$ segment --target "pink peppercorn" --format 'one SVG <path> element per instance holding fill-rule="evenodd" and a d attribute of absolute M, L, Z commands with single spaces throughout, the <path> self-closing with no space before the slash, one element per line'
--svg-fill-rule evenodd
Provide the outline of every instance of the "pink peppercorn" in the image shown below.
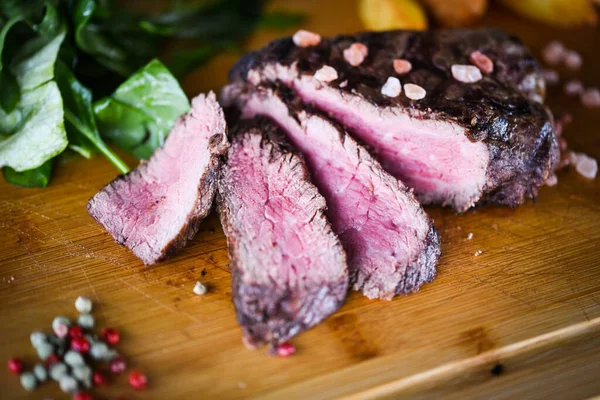
<path fill-rule="evenodd" d="M 477 66 L 483 73 L 488 74 L 493 72 L 494 66 L 493 61 L 487 56 L 479 51 L 474 51 L 470 54 L 469 59 L 473 65 Z"/>
<path fill-rule="evenodd" d="M 102 335 L 105 340 L 108 344 L 113 345 L 113 346 L 119 342 L 120 338 L 118 331 L 112 328 L 104 328 L 102 331 Z"/>
<path fill-rule="evenodd" d="M 137 390 L 143 390 L 146 388 L 147 384 L 147 378 L 144 374 L 137 370 L 135 370 L 130 373 L 129 378 L 129 382 L 132 387 Z"/>
<path fill-rule="evenodd" d="M 72 339 L 76 337 L 82 337 L 84 332 L 83 333 L 83 329 L 79 326 L 74 325 L 69 328 L 68 336 Z"/>
<path fill-rule="evenodd" d="M 110 361 L 109 366 L 110 371 L 114 374 L 120 374 L 125 371 L 126 367 L 126 363 L 122 357 L 115 357 L 114 359 Z"/>
<path fill-rule="evenodd" d="M 281 357 L 287 357 L 295 353 L 296 349 L 291 343 L 287 342 L 282 344 L 277 348 L 277 355 Z"/>
<path fill-rule="evenodd" d="M 93 398 L 90 394 L 83 392 L 79 392 L 72 397 L 72 400 L 93 400 Z"/>
<path fill-rule="evenodd" d="M 59 357 L 55 354 L 53 353 L 49 355 L 45 361 L 46 365 L 48 367 L 57 362 L 60 361 Z"/>
<path fill-rule="evenodd" d="M 76 351 L 80 353 L 86 353 L 90 350 L 90 345 L 88 341 L 83 337 L 74 337 L 71 341 L 71 348 Z"/>
<path fill-rule="evenodd" d="M 8 370 L 12 373 L 16 374 L 20 374 L 22 372 L 23 368 L 23 363 L 21 359 L 17 358 L 12 358 L 8 360 Z"/>
<path fill-rule="evenodd" d="M 95 386 L 106 386 L 108 383 L 108 378 L 107 376 L 104 372 L 100 371 L 95 371 L 93 374 L 92 380 Z"/>

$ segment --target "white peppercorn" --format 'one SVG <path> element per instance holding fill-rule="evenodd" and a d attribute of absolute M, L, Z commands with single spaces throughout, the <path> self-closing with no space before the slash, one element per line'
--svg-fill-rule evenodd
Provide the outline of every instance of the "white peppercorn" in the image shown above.
<path fill-rule="evenodd" d="M 46 336 L 46 334 L 40 331 L 35 331 L 31 333 L 30 337 L 31 343 L 34 348 L 36 348 L 41 344 L 46 342 L 47 341 Z"/>
<path fill-rule="evenodd" d="M 80 365 L 85 365 L 85 361 L 83 357 L 80 353 L 73 350 L 70 350 L 65 353 L 64 358 L 64 362 L 67 364 L 72 367 Z"/>
<path fill-rule="evenodd" d="M 53 352 L 54 354 L 54 346 L 48 342 L 44 342 L 39 344 L 36 348 L 37 353 L 39 357 L 42 361 L 45 361 Z"/>
<path fill-rule="evenodd" d="M 78 383 L 76 379 L 71 376 L 67 374 L 64 374 L 59 380 L 59 384 L 60 388 L 63 392 L 71 394 L 77 391 L 78 387 Z"/>
<path fill-rule="evenodd" d="M 70 320 L 67 318 L 63 316 L 58 316 L 56 317 L 55 317 L 52 323 L 52 327 L 53 331 L 56 331 L 59 325 L 63 324 L 69 327 L 72 325 Z"/>
<path fill-rule="evenodd" d="M 90 314 L 81 314 L 78 318 L 77 323 L 80 327 L 84 329 L 89 330 L 94 328 L 95 322 L 94 317 Z"/>
<path fill-rule="evenodd" d="M 92 381 L 92 369 L 87 365 L 78 365 L 72 368 L 72 372 L 73 376 L 87 388 L 91 387 Z"/>
<path fill-rule="evenodd" d="M 75 308 L 76 308 L 78 312 L 86 314 L 91 312 L 92 308 L 92 302 L 89 298 L 81 296 L 80 296 L 76 299 L 75 304 Z"/>
<path fill-rule="evenodd" d="M 104 343 L 99 341 L 92 344 L 90 348 L 90 354 L 93 359 L 98 360 L 108 360 L 107 357 L 109 356 L 110 350 L 108 346 Z"/>
<path fill-rule="evenodd" d="M 29 372 L 26 372 L 20 375 L 20 382 L 23 388 L 28 391 L 33 391 L 37 386 L 37 380 L 33 373 Z"/>
<path fill-rule="evenodd" d="M 67 365 L 61 362 L 56 362 L 49 367 L 49 375 L 52 379 L 56 381 L 60 380 L 61 377 L 67 374 Z"/>
<path fill-rule="evenodd" d="M 46 369 L 44 365 L 40 363 L 39 363 L 35 365 L 33 369 L 33 373 L 38 381 L 40 382 L 44 382 L 48 379 L 48 374 Z"/>

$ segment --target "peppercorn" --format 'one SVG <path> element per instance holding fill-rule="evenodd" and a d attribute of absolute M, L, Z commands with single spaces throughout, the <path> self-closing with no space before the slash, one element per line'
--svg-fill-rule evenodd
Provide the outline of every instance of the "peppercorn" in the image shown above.
<path fill-rule="evenodd" d="M 129 378 L 129 382 L 132 387 L 137 390 L 143 390 L 146 388 L 147 384 L 147 378 L 144 374 L 137 370 L 135 370 L 130 373 Z"/>
<path fill-rule="evenodd" d="M 103 342 L 97 342 L 92 344 L 90 348 L 90 352 L 89 352 L 92 358 L 96 360 L 108 360 L 109 350 L 108 346 Z"/>
<path fill-rule="evenodd" d="M 41 344 L 46 342 L 47 341 L 45 333 L 39 331 L 35 331 L 31 333 L 30 338 L 31 343 L 34 348 L 36 348 Z"/>
<path fill-rule="evenodd" d="M 8 360 L 8 367 L 9 371 L 15 374 L 19 374 L 22 372 L 23 368 L 23 363 L 21 359 L 17 358 L 12 358 Z"/>
<path fill-rule="evenodd" d="M 106 342 L 113 346 L 118 343 L 120 339 L 120 335 L 118 331 L 112 328 L 107 327 L 102 330 L 102 335 Z"/>
<path fill-rule="evenodd" d="M 39 363 L 34 366 L 33 371 L 32 371 L 36 378 L 39 382 L 44 382 L 48 379 L 48 374 L 46 369 L 44 365 L 40 363 Z"/>
<path fill-rule="evenodd" d="M 83 314 L 86 314 L 91 312 L 92 308 L 92 302 L 89 298 L 81 296 L 80 296 L 76 299 L 75 303 L 75 307 L 77 311 Z"/>
<path fill-rule="evenodd" d="M 64 362 L 70 366 L 73 367 L 77 365 L 85 365 L 85 360 L 84 360 L 82 355 L 78 352 L 73 350 L 70 350 L 65 353 L 64 358 Z"/>
<path fill-rule="evenodd" d="M 77 323 L 79 326 L 86 330 L 90 330 L 94 328 L 95 322 L 94 317 L 90 314 L 81 314 L 78 318 Z"/>
<path fill-rule="evenodd" d="M 73 400 L 93 400 L 93 398 L 90 394 L 83 392 L 79 392 L 73 396 L 72 399 Z"/>
<path fill-rule="evenodd" d="M 53 331 L 56 331 L 58 325 L 62 324 L 68 326 L 66 327 L 70 327 L 72 325 L 71 321 L 67 318 L 63 316 L 58 316 L 56 317 L 55 317 L 52 323 L 52 327 Z"/>
<path fill-rule="evenodd" d="M 45 361 L 50 355 L 54 353 L 55 350 L 53 345 L 47 342 L 44 342 L 39 344 L 36 348 L 37 353 L 39 357 L 42 361 Z"/>
<path fill-rule="evenodd" d="M 20 375 L 20 382 L 23 388 L 28 391 L 33 391 L 37 386 L 37 380 L 32 372 L 26 372 Z"/>
<path fill-rule="evenodd" d="M 48 356 L 48 357 L 45 361 L 46 366 L 50 366 L 57 362 L 61 361 L 60 360 L 56 354 L 53 353 Z"/>
<path fill-rule="evenodd" d="M 85 365 L 77 365 L 72 368 L 72 372 L 73 376 L 87 388 L 91 388 L 92 384 L 92 371 L 89 366 L 84 364 Z"/>
<path fill-rule="evenodd" d="M 296 351 L 295 347 L 294 347 L 291 343 L 287 342 L 282 344 L 277 348 L 277 355 L 281 357 L 287 357 L 295 353 Z"/>
<path fill-rule="evenodd" d="M 86 353 L 88 352 L 90 348 L 90 344 L 89 343 L 85 338 L 81 337 L 76 337 L 71 340 L 71 349 L 72 349 L 81 353 Z"/>
<path fill-rule="evenodd" d="M 96 386 L 106 386 L 108 383 L 108 378 L 106 374 L 104 372 L 100 371 L 95 371 L 92 378 L 93 382 Z"/>
<path fill-rule="evenodd" d="M 56 362 L 50 366 L 48 372 L 49 372 L 49 376 L 55 381 L 59 381 L 68 372 L 67 365 L 61 362 Z"/>
<path fill-rule="evenodd" d="M 69 332 L 68 334 L 69 338 L 80 337 L 84 335 L 82 327 L 75 325 L 74 325 L 69 328 Z"/>
<path fill-rule="evenodd" d="M 114 374 L 120 374 L 125 371 L 126 367 L 126 364 L 123 358 L 119 356 L 116 357 L 110 361 L 109 366 L 110 371 Z"/>
<path fill-rule="evenodd" d="M 64 374 L 59 380 L 59 386 L 62 391 L 66 393 L 72 393 L 76 392 L 78 388 L 78 384 L 77 380 L 73 377 L 67 374 Z"/>

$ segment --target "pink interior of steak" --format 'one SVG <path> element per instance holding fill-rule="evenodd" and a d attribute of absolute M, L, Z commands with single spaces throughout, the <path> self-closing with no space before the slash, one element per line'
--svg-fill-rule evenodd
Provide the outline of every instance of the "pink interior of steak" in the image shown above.
<path fill-rule="evenodd" d="M 262 71 L 264 76 L 271 80 L 278 79 L 294 89 L 305 102 L 314 104 L 344 125 L 377 153 L 377 157 L 386 170 L 414 189 L 419 200 L 424 203 L 450 204 L 459 210 L 466 210 L 478 199 L 486 181 L 486 171 L 489 160 L 489 154 L 486 144 L 479 142 L 473 143 L 466 137 L 464 129 L 448 122 L 422 119 L 410 116 L 399 108 L 381 108 L 361 98 L 321 84 L 312 77 L 306 75 L 299 77 L 294 67 L 268 66 Z M 255 70 L 249 72 L 248 80 L 256 80 L 258 76 Z"/>
<path fill-rule="evenodd" d="M 195 213 L 199 203 L 199 186 L 210 162 L 211 152 L 208 140 L 215 134 L 221 134 L 222 141 L 226 141 L 226 128 L 222 110 L 212 93 L 208 96 L 201 95 L 193 99 L 191 112 L 179 119 L 167 138 L 163 147 L 157 150 L 146 164 L 139 167 L 127 176 L 116 180 L 96 195 L 92 213 L 117 240 L 128 247 L 147 264 L 152 264 L 162 256 L 164 251 L 179 234 Z M 204 199 L 210 206 L 212 199 Z"/>
<path fill-rule="evenodd" d="M 403 190 L 402 184 L 381 169 L 368 153 L 349 136 L 342 137 L 338 129 L 325 119 L 302 112 L 298 113 L 300 124 L 290 115 L 287 106 L 278 98 L 273 95 L 261 95 L 253 94 L 244 106 L 244 118 L 258 114 L 267 115 L 279 123 L 294 143 L 304 154 L 316 185 L 327 201 L 329 218 L 335 231 L 339 236 L 347 252 L 349 269 L 354 278 L 354 290 L 361 290 L 370 298 L 391 299 L 395 294 L 396 288 L 405 275 L 407 265 L 414 262 L 423 249 L 426 234 L 429 228 L 428 218 L 417 202 Z"/>
<path fill-rule="evenodd" d="M 236 219 L 236 228 L 240 230 L 234 247 L 238 252 L 236 259 L 243 260 L 243 266 L 239 267 L 244 281 L 249 284 L 265 285 L 275 288 L 289 288 L 314 290 L 328 283 L 346 281 L 346 264 L 339 242 L 329 228 L 323 228 L 328 223 L 320 211 L 325 208 L 325 201 L 312 184 L 307 184 L 305 172 L 299 158 L 292 158 L 291 165 L 287 166 L 289 154 L 277 160 L 269 159 L 269 155 L 261 154 L 261 135 L 245 135 L 245 144 L 236 139 L 229 150 L 227 166 L 223 174 L 223 182 L 232 189 L 227 195 L 230 209 Z"/>

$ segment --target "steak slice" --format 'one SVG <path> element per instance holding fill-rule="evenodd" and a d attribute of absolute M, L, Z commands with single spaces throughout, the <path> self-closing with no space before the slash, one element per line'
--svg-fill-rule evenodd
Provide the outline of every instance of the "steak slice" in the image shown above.
<path fill-rule="evenodd" d="M 142 161 L 136 169 L 115 179 L 88 201 L 87 209 L 90 215 L 103 225 L 118 243 L 127 247 L 147 265 L 153 264 L 184 246 L 196 233 L 201 222 L 210 212 L 216 188 L 216 175 L 221 163 L 221 155 L 227 150 L 227 131 L 223 111 L 212 92 L 206 96 L 201 94 L 192 100 L 192 110 L 178 119 L 162 147 L 157 149 L 147 163 Z"/>
<path fill-rule="evenodd" d="M 269 88 L 258 87 L 238 98 L 243 118 L 266 115 L 275 120 L 304 155 L 315 183 L 327 201 L 328 207 L 327 214 L 347 253 L 350 280 L 354 288 L 370 298 L 390 299 L 398 293 L 406 294 L 418 290 L 421 285 L 432 280 L 435 276 L 437 262 L 440 255 L 440 242 L 432 222 L 408 189 L 401 183 L 383 170 L 377 161 L 361 146 L 341 128 L 317 112 L 304 105 L 285 88 L 280 88 L 275 92 Z"/>
<path fill-rule="evenodd" d="M 500 31 L 487 29 L 416 32 L 398 31 L 339 36 L 321 41 L 320 45 L 304 48 L 295 46 L 290 37 L 275 41 L 263 49 L 243 57 L 230 72 L 230 85 L 223 91 L 225 100 L 249 85 L 258 85 L 262 82 L 279 82 L 290 87 L 308 104 L 312 104 L 329 114 L 370 147 L 386 170 L 412 187 L 421 202 L 449 205 L 461 212 L 478 203 L 493 203 L 514 206 L 537 195 L 538 188 L 550 174 L 558 158 L 558 147 L 551 116 L 541 103 L 544 93 L 543 80 L 535 60 L 519 40 Z M 470 64 L 469 56 L 475 49 L 484 53 L 495 63 L 493 72 L 474 84 L 459 82 L 451 75 L 451 65 Z M 405 96 L 406 88 L 398 97 L 387 97 L 380 92 L 388 77 L 397 77 L 404 84 L 415 83 L 427 91 L 422 100 L 412 100 Z M 353 67 L 344 58 L 343 51 L 357 41 L 368 47 L 368 55 L 359 66 Z M 327 83 L 314 79 L 315 72 L 326 65 L 333 67 L 339 78 Z M 395 72 L 393 59 L 408 59 L 412 64 L 412 71 L 400 75 Z"/>
<path fill-rule="evenodd" d="M 223 227 L 228 242 L 232 277 L 232 292 L 238 320 L 243 329 L 244 341 L 250 348 L 265 343 L 278 345 L 295 335 L 317 324 L 340 307 L 347 295 L 348 275 L 345 252 L 325 216 L 326 202 L 310 181 L 303 158 L 292 149 L 274 123 L 264 118 L 242 123 L 233 129 L 227 163 L 219 175 L 217 201 Z"/>

